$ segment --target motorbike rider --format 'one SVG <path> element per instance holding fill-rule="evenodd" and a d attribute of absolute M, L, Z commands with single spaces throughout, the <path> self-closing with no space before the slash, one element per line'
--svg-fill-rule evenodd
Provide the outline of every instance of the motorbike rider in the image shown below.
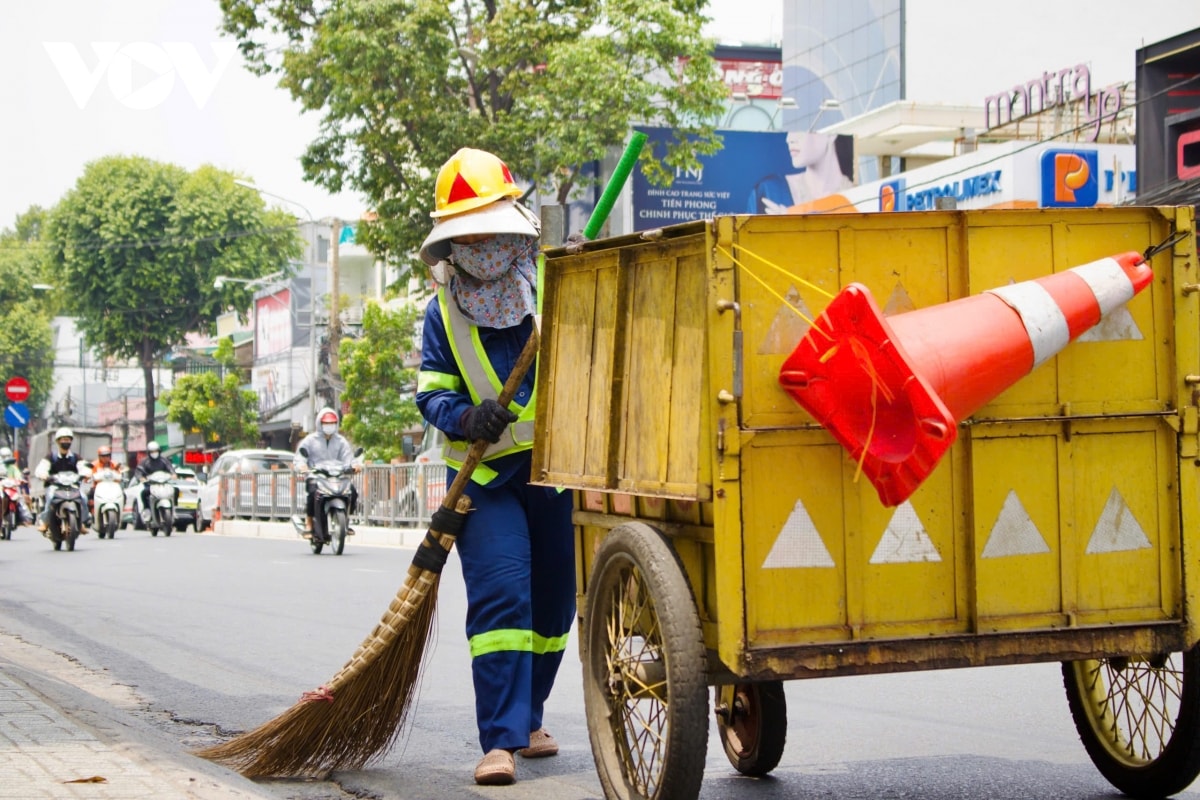
<path fill-rule="evenodd" d="M 176 476 L 175 467 L 161 453 L 161 448 L 157 441 L 150 441 L 147 446 L 147 456 L 140 461 L 135 469 L 135 476 L 142 481 L 141 497 L 142 501 L 142 511 L 145 516 L 152 507 L 150 497 L 150 485 L 145 479 L 154 472 L 164 471 Z M 175 502 L 177 503 L 179 491 L 178 487 L 175 487 Z"/>
<path fill-rule="evenodd" d="M 305 471 L 324 461 L 337 461 L 344 465 L 351 465 L 356 473 L 362 468 L 354 460 L 353 450 L 349 442 L 338 430 L 340 420 L 337 412 L 329 407 L 324 407 L 317 413 L 317 423 L 318 429 L 304 438 L 297 449 L 295 464 L 298 470 Z M 305 538 L 311 537 L 315 507 L 316 479 L 308 475 L 306 479 L 306 507 Z M 351 494 L 349 509 L 350 515 L 355 512 L 357 501 L 357 489 L 352 483 L 350 489 Z M 307 459 L 298 452 L 301 447 L 307 452 Z"/>
<path fill-rule="evenodd" d="M 122 466 L 112 459 L 112 448 L 107 445 L 101 445 L 97 451 L 97 458 L 92 467 L 93 475 L 97 472 L 104 470 L 114 470 L 119 476 L 122 472 Z M 87 496 L 90 509 L 94 507 L 95 481 L 93 480 L 90 484 L 88 489 Z"/>
<path fill-rule="evenodd" d="M 0 459 L 4 466 L 4 476 L 18 482 L 22 486 L 18 495 L 18 511 L 22 524 L 31 524 L 33 520 L 32 515 L 27 506 L 25 500 L 27 493 L 27 479 L 24 472 L 18 465 L 11 449 L 7 447 L 0 447 Z"/>
<path fill-rule="evenodd" d="M 69 428 L 64 427 L 56 430 L 55 439 L 58 446 L 58 452 L 50 451 L 35 469 L 35 476 L 45 482 L 52 474 L 73 471 L 82 474 L 80 459 L 77 454 L 71 452 L 74 436 L 73 431 Z M 46 533 L 48 530 L 54 492 L 54 486 L 48 485 L 45 492 L 44 504 L 37 527 L 39 532 Z M 80 522 L 85 531 L 90 524 L 90 517 L 86 503 L 84 505 Z"/>

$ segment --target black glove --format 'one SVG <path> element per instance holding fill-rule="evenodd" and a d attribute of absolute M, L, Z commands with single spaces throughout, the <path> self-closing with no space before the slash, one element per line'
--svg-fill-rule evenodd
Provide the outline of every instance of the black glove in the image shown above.
<path fill-rule="evenodd" d="M 517 415 L 500 405 L 495 399 L 485 399 L 479 405 L 467 410 L 463 415 L 461 424 L 468 438 L 472 441 L 483 439 L 492 443 L 498 442 L 502 433 L 507 425 L 517 420 Z"/>

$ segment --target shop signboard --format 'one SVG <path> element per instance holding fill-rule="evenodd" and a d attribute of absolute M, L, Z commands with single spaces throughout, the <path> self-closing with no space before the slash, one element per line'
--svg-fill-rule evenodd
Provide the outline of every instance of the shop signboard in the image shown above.
<path fill-rule="evenodd" d="M 813 211 L 868 211 L 899 212 L 936 209 L 939 198 L 953 198 L 957 209 L 1065 207 L 1117 206 L 1134 198 L 1137 188 L 1135 145 L 1010 142 L 992 146 L 828 196 L 815 203 L 797 204 L 789 210 L 795 213 Z"/>

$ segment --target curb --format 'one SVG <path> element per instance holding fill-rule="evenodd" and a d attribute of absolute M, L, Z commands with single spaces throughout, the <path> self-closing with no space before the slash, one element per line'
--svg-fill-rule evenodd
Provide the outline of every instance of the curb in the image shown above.
<path fill-rule="evenodd" d="M 303 541 L 290 522 L 274 522 L 255 520 L 222 520 L 218 521 L 203 535 L 207 535 Z M 369 526 L 355 526 L 353 535 L 347 538 L 347 544 L 356 546 L 416 548 L 424 538 L 428 529 L 412 527 L 406 528 L 392 528 Z"/>

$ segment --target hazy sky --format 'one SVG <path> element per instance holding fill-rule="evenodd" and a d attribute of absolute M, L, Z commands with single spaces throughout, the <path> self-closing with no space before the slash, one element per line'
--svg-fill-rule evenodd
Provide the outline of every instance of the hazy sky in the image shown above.
<path fill-rule="evenodd" d="M 218 0 L 45 0 L 6 3 L 0 37 L 0 108 L 6 113 L 0 151 L 0 228 L 10 227 L 16 214 L 33 204 L 51 206 L 73 185 L 88 161 L 114 153 L 142 155 L 192 168 L 207 162 L 244 174 L 265 189 L 301 204 L 314 217 L 333 215 L 354 219 L 364 210 L 362 201 L 349 192 L 336 197 L 302 180 L 298 158 L 317 131 L 317 118 L 303 113 L 271 79 L 252 76 L 243 67 L 232 41 L 218 36 Z M 909 100 L 980 105 L 983 96 L 1053 69 L 1089 62 L 1095 86 L 1132 78 L 1135 48 L 1200 26 L 1200 2 L 1190 0 L 1010 0 L 999 4 L 974 0 L 908 0 Z M 726 41 L 779 41 L 782 35 L 782 0 L 711 0 L 709 33 Z"/>

